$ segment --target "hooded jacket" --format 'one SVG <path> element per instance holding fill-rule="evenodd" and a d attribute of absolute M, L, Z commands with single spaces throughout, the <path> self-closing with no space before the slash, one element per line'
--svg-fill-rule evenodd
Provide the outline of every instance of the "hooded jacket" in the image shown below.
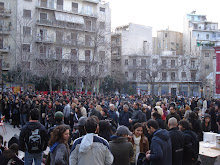
<path fill-rule="evenodd" d="M 64 143 L 59 143 L 57 142 L 53 144 L 50 148 L 50 165 L 69 165 L 69 146 L 68 149 Z"/>
<path fill-rule="evenodd" d="M 82 137 L 75 140 L 72 147 L 69 161 L 70 165 L 111 165 L 113 162 L 113 156 L 111 152 L 110 153 L 110 148 L 108 142 L 103 138 L 99 137 L 99 136 L 92 133 L 89 133 Z"/>
<path fill-rule="evenodd" d="M 38 122 L 28 122 L 22 129 L 20 133 L 19 140 L 19 150 L 23 151 L 24 152 L 28 150 L 27 148 L 27 144 L 29 140 L 29 138 L 31 135 L 32 133 L 30 132 L 36 130 L 34 129 L 39 129 L 39 133 L 41 138 L 41 147 L 40 151 L 36 151 L 35 153 L 39 153 L 45 150 L 46 150 L 48 140 L 47 136 L 47 132 L 45 128 L 42 124 L 37 121 Z"/>
<path fill-rule="evenodd" d="M 129 158 L 131 158 L 134 154 L 133 147 L 130 141 L 129 143 L 128 140 L 126 137 L 122 137 L 114 135 L 110 138 L 112 138 L 112 141 L 110 142 L 110 146 L 112 153 L 114 156 L 114 161 L 112 165 L 130 165 Z"/>
<path fill-rule="evenodd" d="M 158 129 L 153 133 L 153 137 L 151 141 L 151 150 L 149 159 L 151 163 L 149 164 L 154 165 L 172 165 L 172 148 L 171 139 L 168 131 L 164 129 Z"/>

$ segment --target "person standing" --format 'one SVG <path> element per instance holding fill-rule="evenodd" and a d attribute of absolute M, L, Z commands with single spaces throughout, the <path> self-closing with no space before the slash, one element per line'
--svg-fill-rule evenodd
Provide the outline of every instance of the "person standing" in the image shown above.
<path fill-rule="evenodd" d="M 63 112 L 64 116 L 64 123 L 68 125 L 70 124 L 70 105 L 67 100 L 64 100 L 63 102 L 64 108 Z"/>
<path fill-rule="evenodd" d="M 86 122 L 85 127 L 87 134 L 84 136 L 75 140 L 72 147 L 69 161 L 70 165 L 103 165 L 103 164 L 107 165 L 111 165 L 113 162 L 113 156 L 110 150 L 110 148 L 108 142 L 103 138 L 102 138 L 95 134 L 96 133 L 98 132 L 98 124 L 95 118 L 91 117 L 89 117 Z"/>
<path fill-rule="evenodd" d="M 47 140 L 47 132 L 44 126 L 38 121 L 39 119 L 39 113 L 37 109 L 34 109 L 30 111 L 30 119 L 28 123 L 23 127 L 20 133 L 19 140 L 19 149 L 24 152 L 25 152 L 25 156 L 24 163 L 26 165 L 31 165 L 33 162 L 34 160 L 35 165 L 41 165 L 42 158 L 42 154 L 44 150 L 46 150 L 48 138 Z"/>
<path fill-rule="evenodd" d="M 120 112 L 119 119 L 119 125 L 123 125 L 129 128 L 131 124 L 130 122 L 129 124 L 129 119 L 131 118 L 132 114 L 129 110 L 129 108 L 127 104 L 124 104 L 123 107 L 123 111 Z"/>
<path fill-rule="evenodd" d="M 184 143 L 184 136 L 182 132 L 180 130 L 179 132 L 178 126 L 177 119 L 173 117 L 171 118 L 170 118 L 168 122 L 169 132 L 172 144 L 172 165 L 182 165 L 183 159 Z"/>
<path fill-rule="evenodd" d="M 90 102 L 89 106 L 89 110 L 88 117 L 94 116 L 93 115 L 98 117 L 99 121 L 102 117 L 101 113 L 97 110 L 96 109 L 94 106 L 94 103 Z"/>
<path fill-rule="evenodd" d="M 130 161 L 129 163 L 130 158 L 132 158 L 134 154 L 132 142 L 128 142 L 128 135 L 131 136 L 132 136 L 132 134 L 126 126 L 119 126 L 116 132 L 116 135 L 111 136 L 112 140 L 110 143 L 110 148 L 114 157 L 114 160 L 112 165 L 130 165 Z"/>
<path fill-rule="evenodd" d="M 69 159 L 70 151 L 68 143 L 69 138 L 70 134 L 70 127 L 66 125 L 59 125 L 52 131 L 50 141 L 49 139 L 50 153 L 49 151 L 50 157 L 50 165 L 69 165 Z"/>
<path fill-rule="evenodd" d="M 146 157 L 151 163 L 151 165 L 171 165 L 172 163 L 172 148 L 171 139 L 168 131 L 164 129 L 159 129 L 159 127 L 158 122 L 152 119 L 147 122 L 147 129 L 150 135 L 154 136 L 153 137 L 151 141 L 150 151 L 147 152 Z"/>
<path fill-rule="evenodd" d="M 166 117 L 166 127 L 168 124 L 168 120 L 173 117 L 175 117 L 177 120 L 179 122 L 181 118 L 180 118 L 179 114 L 176 113 L 176 111 L 175 106 L 170 106 L 170 115 L 169 113 Z"/>
<path fill-rule="evenodd" d="M 12 115 L 12 122 L 14 129 L 16 125 L 19 129 L 20 128 L 19 123 L 19 115 L 20 117 L 19 110 L 19 101 L 20 100 L 16 99 L 12 106 L 12 113 L 11 111 Z"/>

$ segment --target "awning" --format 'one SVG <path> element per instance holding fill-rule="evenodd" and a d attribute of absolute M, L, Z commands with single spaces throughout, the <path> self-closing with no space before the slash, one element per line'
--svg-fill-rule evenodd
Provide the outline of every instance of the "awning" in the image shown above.
<path fill-rule="evenodd" d="M 61 21 L 67 22 L 80 24 L 84 24 L 84 20 L 82 16 L 75 15 L 67 13 L 56 12 L 55 10 L 55 16 L 56 20 Z"/>

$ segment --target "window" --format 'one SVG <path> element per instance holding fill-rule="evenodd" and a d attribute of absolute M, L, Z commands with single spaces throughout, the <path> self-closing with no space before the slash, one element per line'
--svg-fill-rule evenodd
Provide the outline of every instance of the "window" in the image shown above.
<path fill-rule="evenodd" d="M 40 13 L 40 20 L 47 20 L 47 13 Z"/>
<path fill-rule="evenodd" d="M 175 66 L 175 60 L 171 60 L 171 68 L 174 68 Z"/>
<path fill-rule="evenodd" d="M 63 10 L 63 0 L 57 0 L 57 9 L 59 10 Z"/>
<path fill-rule="evenodd" d="M 56 42 L 61 43 L 63 42 L 63 32 L 61 31 L 56 31 Z"/>
<path fill-rule="evenodd" d="M 133 72 L 133 80 L 136 80 L 136 72 Z"/>
<path fill-rule="evenodd" d="M 141 80 L 146 80 L 146 73 L 147 72 L 143 71 L 141 73 Z"/>
<path fill-rule="evenodd" d="M 186 78 L 186 72 L 182 72 L 181 75 L 183 80 L 184 79 Z"/>
<path fill-rule="evenodd" d="M 195 60 L 192 60 L 191 63 L 191 68 L 195 68 Z"/>
<path fill-rule="evenodd" d="M 73 76 L 77 76 L 78 70 L 78 68 L 76 64 L 71 64 L 71 75 Z"/>
<path fill-rule="evenodd" d="M 4 12 L 4 2 L 0 2 L 0 11 L 3 12 Z"/>
<path fill-rule="evenodd" d="M 60 47 L 56 47 L 56 59 L 62 59 L 62 48 Z"/>
<path fill-rule="evenodd" d="M 196 77 L 196 72 L 191 72 L 191 80 L 194 81 L 195 81 Z"/>
<path fill-rule="evenodd" d="M 209 69 L 209 65 L 205 65 L 205 69 Z"/>
<path fill-rule="evenodd" d="M 125 62 L 125 66 L 129 65 L 128 64 L 128 59 L 126 59 Z"/>
<path fill-rule="evenodd" d="M 30 46 L 31 48 L 30 44 L 23 44 L 22 49 L 23 47 L 23 52 L 30 52 Z"/>
<path fill-rule="evenodd" d="M 182 65 L 186 65 L 186 60 L 184 59 L 183 61 L 182 59 L 182 63 L 181 61 Z"/>
<path fill-rule="evenodd" d="M 91 51 L 89 50 L 85 50 L 85 61 L 89 62 L 90 61 L 90 57 Z"/>
<path fill-rule="evenodd" d="M 31 35 L 31 27 L 23 26 L 23 34 L 24 36 Z"/>
<path fill-rule="evenodd" d="M 76 60 L 78 60 L 77 55 L 77 50 L 75 49 L 71 49 L 71 59 Z"/>
<path fill-rule="evenodd" d="M 105 8 L 100 7 L 100 11 L 102 12 L 105 12 Z"/>
<path fill-rule="evenodd" d="M 209 34 L 206 34 L 206 39 L 209 39 Z"/>
<path fill-rule="evenodd" d="M 205 57 L 209 57 L 209 53 L 205 53 Z"/>
<path fill-rule="evenodd" d="M 146 67 L 146 59 L 141 59 L 141 65 L 142 67 Z"/>
<path fill-rule="evenodd" d="M 0 49 L 3 49 L 4 48 L 3 43 L 3 39 L 4 38 L 0 37 Z"/>
<path fill-rule="evenodd" d="M 171 72 L 171 80 L 174 81 L 175 79 L 175 72 Z"/>
<path fill-rule="evenodd" d="M 99 73 L 103 73 L 104 71 L 104 65 L 99 65 Z"/>
<path fill-rule="evenodd" d="M 166 60 L 162 60 L 162 67 L 166 68 L 167 62 Z"/>
<path fill-rule="evenodd" d="M 99 51 L 99 58 L 102 63 L 105 61 L 105 51 Z"/>
<path fill-rule="evenodd" d="M 25 10 L 24 8 L 23 13 L 23 17 L 26 18 L 31 18 L 31 10 Z"/>
<path fill-rule="evenodd" d="M 128 75 L 128 72 L 125 72 L 125 76 L 127 79 Z"/>
<path fill-rule="evenodd" d="M 133 67 L 136 67 L 136 59 L 133 59 Z"/>
<path fill-rule="evenodd" d="M 78 3 L 76 3 L 72 2 L 72 12 L 77 13 L 78 13 Z"/>
<path fill-rule="evenodd" d="M 89 65 L 85 65 L 85 74 L 86 76 L 90 76 L 91 74 L 90 66 Z"/>
<path fill-rule="evenodd" d="M 158 72 L 152 72 L 152 77 L 156 78 L 158 76 Z"/>
<path fill-rule="evenodd" d="M 40 2 L 40 6 L 43 7 L 45 7 L 46 9 L 47 5 L 47 0 L 41 0 Z"/>
<path fill-rule="evenodd" d="M 86 46 L 90 46 L 91 44 L 91 36 L 89 35 L 85 35 L 85 44 Z"/>
<path fill-rule="evenodd" d="M 39 48 L 40 52 L 39 56 L 42 58 L 46 58 L 47 47 L 45 45 L 41 45 Z"/>
<path fill-rule="evenodd" d="M 153 64 L 157 64 L 157 59 L 153 59 Z"/>
<path fill-rule="evenodd" d="M 165 37 L 167 37 L 167 33 L 165 33 Z"/>
<path fill-rule="evenodd" d="M 77 41 L 77 33 L 71 33 L 71 43 L 76 43 Z"/>
<path fill-rule="evenodd" d="M 100 22 L 99 25 L 101 30 L 104 30 L 105 28 L 105 22 Z"/>
<path fill-rule="evenodd" d="M 85 26 L 86 30 L 91 31 L 92 27 L 92 22 L 89 20 L 85 20 L 85 24 L 86 28 Z"/>
<path fill-rule="evenodd" d="M 162 72 L 162 80 L 165 81 L 167 80 L 167 72 Z"/>
<path fill-rule="evenodd" d="M 198 38 L 201 36 L 198 34 L 197 37 Z"/>
<path fill-rule="evenodd" d="M 175 45 L 175 43 L 173 42 L 171 42 L 171 45 Z"/>
<path fill-rule="evenodd" d="M 179 48 L 179 44 L 177 42 L 176 47 L 177 51 Z"/>

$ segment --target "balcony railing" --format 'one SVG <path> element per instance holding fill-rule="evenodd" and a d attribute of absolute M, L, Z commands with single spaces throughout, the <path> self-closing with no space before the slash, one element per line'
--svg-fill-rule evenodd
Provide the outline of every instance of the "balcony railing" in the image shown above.
<path fill-rule="evenodd" d="M 95 29 L 86 29 L 86 26 L 76 26 L 76 25 L 65 22 L 62 22 L 54 20 L 38 20 L 37 19 L 36 24 L 41 25 L 50 26 L 59 28 L 72 29 L 76 30 L 83 31 L 95 32 L 97 30 Z"/>
<path fill-rule="evenodd" d="M 50 36 L 51 37 L 46 36 L 42 36 L 38 34 L 36 38 L 36 42 L 40 42 L 49 43 L 53 43 L 54 41 L 54 37 Z"/>
<path fill-rule="evenodd" d="M 93 3 L 97 4 L 101 1 L 99 0 L 84 0 L 82 1 Z"/>
<path fill-rule="evenodd" d="M 2 45 L 4 46 L 1 45 L 0 48 L 0 52 L 8 53 L 10 49 L 10 46 L 6 46 Z"/>
<path fill-rule="evenodd" d="M 9 9 L 0 9 L 0 16 L 10 17 L 11 15 L 11 10 Z"/>
<path fill-rule="evenodd" d="M 1 26 L 0 27 L 0 34 L 9 34 L 10 32 L 10 27 L 8 26 L 3 26 L 5 25 Z"/>

